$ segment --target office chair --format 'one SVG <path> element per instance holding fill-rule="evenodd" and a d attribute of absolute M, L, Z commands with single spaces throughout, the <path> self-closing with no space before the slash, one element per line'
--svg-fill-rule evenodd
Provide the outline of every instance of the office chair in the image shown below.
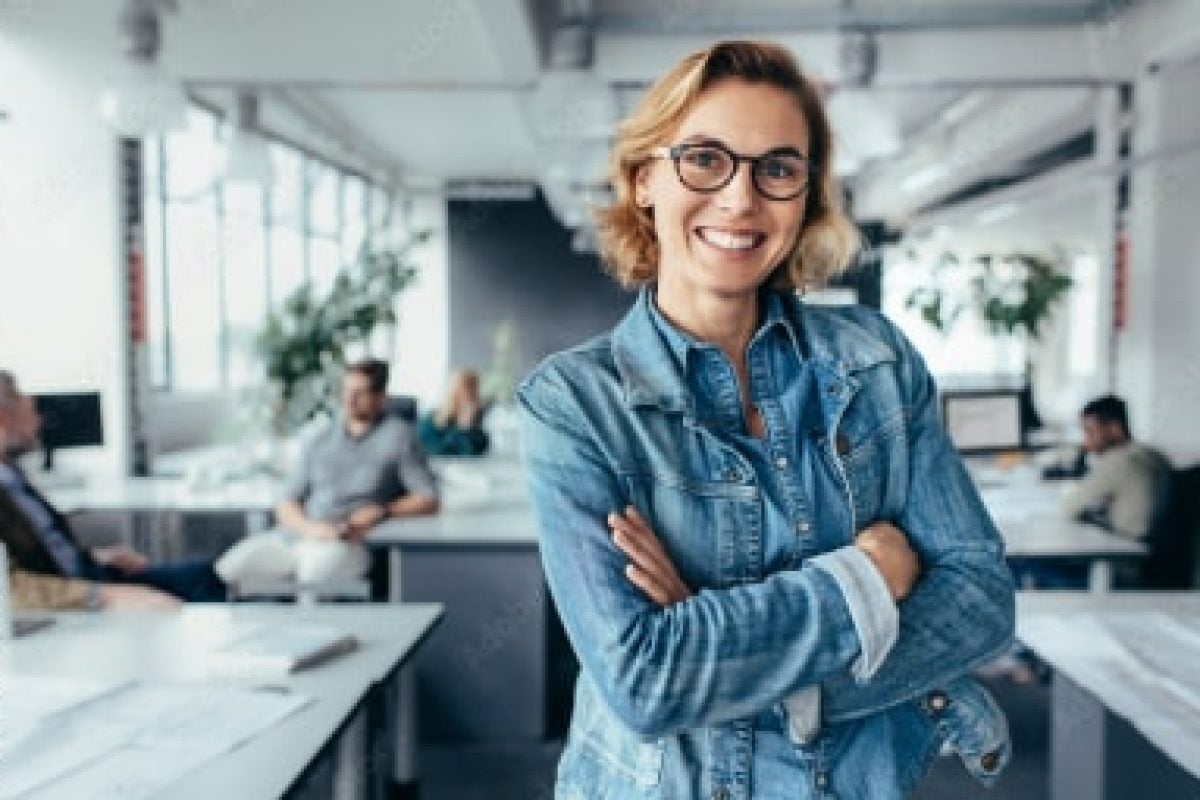
<path fill-rule="evenodd" d="M 418 404 L 416 399 L 410 396 L 402 395 L 388 396 L 384 411 L 385 415 L 399 418 L 407 422 L 415 424 L 418 418 Z"/>
<path fill-rule="evenodd" d="M 1152 527 L 1146 541 L 1150 551 L 1149 555 L 1139 567 L 1134 589 L 1191 589 L 1196 587 L 1200 578 L 1200 464 L 1172 471 L 1168 494 L 1163 513 Z"/>

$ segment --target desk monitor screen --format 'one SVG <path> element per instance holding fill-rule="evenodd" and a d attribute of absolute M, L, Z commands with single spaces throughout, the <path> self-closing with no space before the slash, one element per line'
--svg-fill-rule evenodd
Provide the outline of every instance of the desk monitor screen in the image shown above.
<path fill-rule="evenodd" d="M 1020 406 L 1020 392 L 1015 391 L 958 392 L 947 393 L 942 396 L 942 407 L 944 424 L 955 447 L 962 453 L 982 453 L 1021 449 L 1023 445 Z"/>
<path fill-rule="evenodd" d="M 54 450 L 63 448 L 104 445 L 100 397 L 99 393 L 73 393 L 69 394 L 43 394 L 34 396 L 35 405 L 42 420 L 41 439 L 45 454 L 45 467 L 48 471 L 52 468 Z"/>

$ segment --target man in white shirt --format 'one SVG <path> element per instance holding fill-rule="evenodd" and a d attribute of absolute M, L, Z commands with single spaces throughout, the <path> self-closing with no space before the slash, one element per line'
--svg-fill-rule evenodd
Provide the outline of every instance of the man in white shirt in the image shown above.
<path fill-rule="evenodd" d="M 1170 463 L 1157 451 L 1131 440 L 1126 405 L 1119 397 L 1109 395 L 1089 402 L 1083 409 L 1084 448 L 1089 456 L 1089 472 L 1064 500 L 1064 510 L 1069 516 L 1098 522 L 1116 533 L 1133 538 L 1145 538 L 1165 508 L 1170 482 Z"/>

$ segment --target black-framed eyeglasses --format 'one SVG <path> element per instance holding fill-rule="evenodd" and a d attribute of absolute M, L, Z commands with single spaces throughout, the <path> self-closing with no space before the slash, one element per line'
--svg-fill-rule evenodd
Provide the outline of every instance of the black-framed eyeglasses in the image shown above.
<path fill-rule="evenodd" d="M 808 187 L 814 170 L 806 155 L 791 147 L 777 148 L 759 156 L 751 156 L 735 153 L 720 142 L 706 141 L 656 148 L 651 152 L 654 157 L 672 159 L 677 175 L 683 186 L 696 192 L 709 193 L 719 191 L 732 181 L 741 162 L 750 163 L 752 182 L 758 192 L 768 200 L 787 201 L 799 197 Z"/>

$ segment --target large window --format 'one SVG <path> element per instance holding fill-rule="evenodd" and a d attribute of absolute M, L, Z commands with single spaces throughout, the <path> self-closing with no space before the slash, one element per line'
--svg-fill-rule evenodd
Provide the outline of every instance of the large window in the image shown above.
<path fill-rule="evenodd" d="M 193 110 L 188 130 L 147 140 L 144 152 L 148 348 L 150 357 L 150 379 L 155 390 L 185 392 L 213 392 L 260 382 L 262 374 L 252 354 L 252 342 L 267 313 L 308 280 L 319 294 L 329 287 L 339 272 L 353 263 L 368 231 L 379 228 L 389 201 L 385 191 L 329 164 L 281 144 L 270 146 L 276 179 L 269 189 L 243 184 L 226 184 L 221 177 L 221 138 L 217 119 L 206 111 Z"/>
<path fill-rule="evenodd" d="M 949 334 L 940 333 L 922 318 L 918 310 L 907 308 L 904 302 L 918 286 L 926 285 L 931 281 L 932 265 L 939 255 L 923 254 L 925 258 L 912 260 L 898 249 L 889 249 L 885 255 L 882 285 L 883 310 L 902 330 L 925 359 L 931 373 L 938 379 L 990 380 L 998 377 L 1017 380 L 1024 374 L 1027 349 L 1026 343 L 1017 337 L 996 336 L 990 333 L 983 318 L 972 310 L 965 310 L 954 323 Z M 950 298 L 959 298 L 964 303 L 969 292 L 966 268 L 947 270 L 940 279 Z"/>

